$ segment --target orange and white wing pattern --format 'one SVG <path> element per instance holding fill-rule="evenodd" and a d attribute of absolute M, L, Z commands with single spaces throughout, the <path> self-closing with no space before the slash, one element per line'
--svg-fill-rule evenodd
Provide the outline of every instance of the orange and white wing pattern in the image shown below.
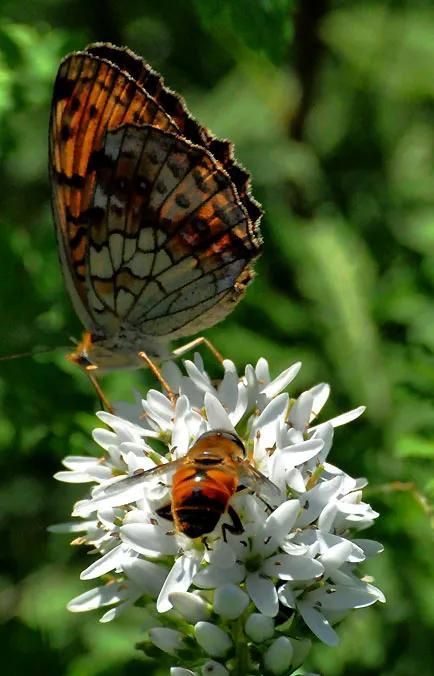
<path fill-rule="evenodd" d="M 251 263 L 260 254 L 261 238 L 259 230 L 260 208 L 250 195 L 248 174 L 234 161 L 231 143 L 216 139 L 190 116 L 182 100 L 165 86 L 160 76 L 129 50 L 101 43 L 66 57 L 60 66 L 54 88 L 50 133 L 50 159 L 53 207 L 61 261 L 67 286 L 77 313 L 94 340 L 113 352 L 146 350 L 150 342 L 165 344 L 170 338 L 191 335 L 217 322 L 230 311 L 252 277 Z"/>

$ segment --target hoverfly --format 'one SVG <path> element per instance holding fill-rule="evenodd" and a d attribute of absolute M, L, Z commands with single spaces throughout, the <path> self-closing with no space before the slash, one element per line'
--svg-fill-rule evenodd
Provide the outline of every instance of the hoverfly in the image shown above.
<path fill-rule="evenodd" d="M 244 530 L 240 519 L 234 508 L 228 503 L 237 491 L 245 488 L 253 491 L 260 496 L 264 494 L 274 499 L 281 494 L 277 486 L 252 466 L 247 460 L 245 447 L 236 434 L 222 430 L 214 430 L 202 434 L 183 457 L 121 480 L 104 489 L 97 490 L 94 496 L 97 500 L 121 495 L 125 488 L 138 483 L 143 483 L 158 476 L 172 473 L 171 503 L 156 510 L 157 515 L 173 520 L 177 532 L 182 533 L 190 538 L 202 537 L 212 532 L 223 514 L 227 513 L 232 523 L 225 523 L 222 527 L 223 537 L 226 541 L 226 533 L 240 534 Z"/>

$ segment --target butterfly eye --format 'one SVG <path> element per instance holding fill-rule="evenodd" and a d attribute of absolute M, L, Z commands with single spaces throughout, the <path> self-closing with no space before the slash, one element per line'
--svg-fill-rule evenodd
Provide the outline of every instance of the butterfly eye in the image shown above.
<path fill-rule="evenodd" d="M 95 366 L 89 359 L 86 355 L 81 353 L 82 354 L 73 353 L 75 354 L 73 354 L 69 356 L 70 360 L 82 368 L 86 370 L 93 370 L 96 368 Z"/>

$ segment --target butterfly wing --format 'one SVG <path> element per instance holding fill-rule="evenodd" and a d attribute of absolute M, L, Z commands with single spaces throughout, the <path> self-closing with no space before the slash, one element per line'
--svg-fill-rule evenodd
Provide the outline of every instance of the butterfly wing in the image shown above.
<path fill-rule="evenodd" d="M 123 328 L 131 328 L 139 341 L 143 335 L 176 337 L 196 332 L 216 322 L 230 311 L 252 276 L 249 264 L 260 252 L 261 241 L 257 222 L 261 214 L 259 206 L 250 195 L 248 174 L 234 161 L 231 143 L 216 139 L 190 116 L 182 99 L 168 89 L 160 76 L 132 52 L 104 43 L 97 43 L 66 58 L 60 66 L 54 89 L 50 133 L 50 161 L 54 212 L 61 260 L 67 286 L 77 313 L 87 329 L 107 338 Z"/>
<path fill-rule="evenodd" d="M 60 66 L 54 87 L 50 128 L 50 167 L 52 190 L 52 199 L 60 256 L 67 286 L 78 315 L 88 330 L 97 327 L 101 318 L 93 314 L 88 302 L 89 279 L 88 268 L 88 225 L 92 220 L 92 213 L 88 211 L 95 193 L 95 160 L 102 145 L 107 130 L 117 128 L 124 123 L 151 123 L 163 129 L 177 131 L 176 124 L 154 99 L 127 74 L 109 62 L 95 57 L 84 51 L 67 56 Z M 112 322 L 114 318 L 107 316 L 105 321 Z"/>
<path fill-rule="evenodd" d="M 133 329 L 143 336 L 184 336 L 210 325 L 230 311 L 252 277 L 250 263 L 259 254 L 261 243 L 258 227 L 252 223 L 227 173 L 208 151 L 173 133 L 147 125 L 141 126 L 126 125 L 106 134 L 104 146 L 97 159 L 95 190 L 89 210 L 91 217 L 86 219 L 89 247 L 87 268 L 91 288 L 89 296 L 93 314 L 97 315 L 107 309 L 120 319 L 123 329 Z"/>

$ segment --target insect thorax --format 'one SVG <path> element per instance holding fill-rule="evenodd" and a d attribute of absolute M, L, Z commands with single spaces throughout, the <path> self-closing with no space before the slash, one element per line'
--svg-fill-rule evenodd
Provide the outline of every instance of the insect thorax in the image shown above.
<path fill-rule="evenodd" d="M 159 360 L 169 355 L 167 344 L 155 337 L 139 335 L 136 331 L 128 329 L 122 329 L 113 336 L 107 337 L 85 332 L 81 341 L 74 352 L 68 355 L 68 359 L 86 370 L 108 371 L 122 369 L 136 369 L 144 366 L 144 360 L 138 356 L 143 350 L 150 358 Z"/>

